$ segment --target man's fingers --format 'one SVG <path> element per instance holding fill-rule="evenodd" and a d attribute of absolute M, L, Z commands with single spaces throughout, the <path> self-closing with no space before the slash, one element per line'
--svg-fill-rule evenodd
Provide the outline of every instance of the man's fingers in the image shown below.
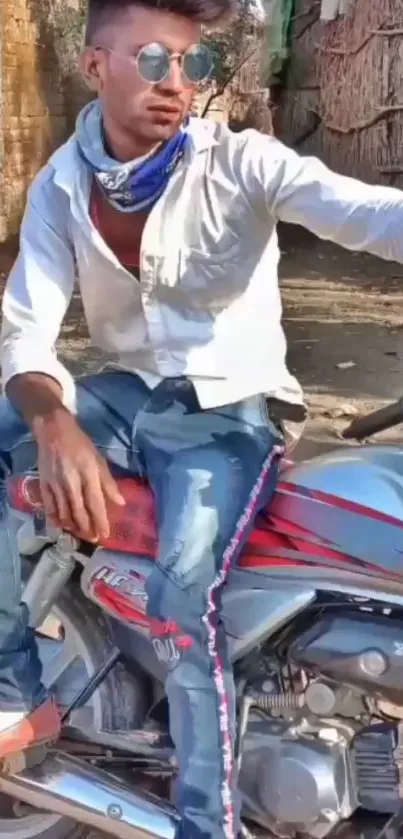
<path fill-rule="evenodd" d="M 89 541 L 96 539 L 97 533 L 91 525 L 90 518 L 86 509 L 79 478 L 75 481 L 70 478 L 69 484 L 64 485 L 43 483 L 41 489 L 46 516 L 55 527 L 62 529 Z"/>
<path fill-rule="evenodd" d="M 46 514 L 54 525 L 92 542 L 109 537 L 108 503 L 123 506 L 125 502 L 105 462 L 96 452 L 90 449 L 80 457 L 74 456 L 62 458 L 48 469 L 42 469 L 42 474 L 48 472 L 48 476 L 41 483 Z"/>
<path fill-rule="evenodd" d="M 54 526 L 68 532 L 74 532 L 75 528 L 75 524 L 70 505 L 68 494 L 65 488 L 56 483 L 47 485 L 45 489 L 44 500 L 46 499 L 45 513 Z"/>
<path fill-rule="evenodd" d="M 96 533 L 94 533 L 92 529 L 89 515 L 85 505 L 81 477 L 78 473 L 74 478 L 70 478 L 70 480 L 66 487 L 73 525 L 73 533 L 86 539 L 90 540 L 96 537 Z"/>
<path fill-rule="evenodd" d="M 109 535 L 110 530 L 108 516 L 99 471 L 95 470 L 89 475 L 87 471 L 83 486 L 83 497 L 85 506 L 89 517 L 91 530 L 93 530 L 95 536 L 101 539 L 106 539 Z"/>
<path fill-rule="evenodd" d="M 45 493 L 44 497 L 46 514 L 61 528 L 67 529 L 71 521 L 70 511 L 68 502 L 62 488 L 56 483 L 49 484 L 45 484 Z"/>
<path fill-rule="evenodd" d="M 50 486 L 46 482 L 41 483 L 41 492 L 45 514 L 46 516 L 51 522 L 55 527 L 61 527 L 61 523 L 59 519 L 57 506 L 55 497 Z"/>
<path fill-rule="evenodd" d="M 107 503 L 109 501 L 121 507 L 125 505 L 125 500 L 120 491 L 115 480 L 112 476 L 106 463 L 102 460 L 100 467 L 100 474 L 103 494 Z"/>

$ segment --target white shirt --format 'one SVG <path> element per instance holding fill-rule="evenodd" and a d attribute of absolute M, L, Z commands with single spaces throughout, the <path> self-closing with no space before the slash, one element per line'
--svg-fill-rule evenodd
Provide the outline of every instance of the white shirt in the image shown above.
<path fill-rule="evenodd" d="M 387 259 L 403 262 L 403 192 L 392 188 L 372 186 L 331 173 L 318 159 L 302 158 L 275 139 L 250 130 L 234 134 L 225 127 L 206 120 L 192 119 L 189 128 L 192 140 L 186 156 L 173 175 L 166 190 L 148 217 L 142 238 L 139 282 L 121 265 L 92 224 L 89 214 L 91 175 L 79 155 L 74 136 L 54 154 L 31 186 L 21 232 L 19 257 L 9 277 L 3 299 L 2 366 L 4 385 L 15 375 L 33 371 L 46 374 L 61 382 L 67 403 L 73 391 L 71 376 L 56 358 L 55 345 L 77 276 L 92 341 L 106 353 L 118 354 L 120 367 L 140 374 L 151 387 L 163 377 L 186 376 L 193 380 L 201 406 L 207 408 L 231 403 L 261 392 L 295 404 L 303 401 L 300 386 L 286 368 L 286 344 L 281 322 L 282 313 L 277 271 L 279 255 L 276 231 L 277 220 L 301 224 L 321 237 L 355 250 L 365 250 Z"/>

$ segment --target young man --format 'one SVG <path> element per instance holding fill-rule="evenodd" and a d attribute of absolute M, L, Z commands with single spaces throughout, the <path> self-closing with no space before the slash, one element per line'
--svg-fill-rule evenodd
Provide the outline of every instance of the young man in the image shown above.
<path fill-rule="evenodd" d="M 228 569 L 237 556 L 257 510 L 270 498 L 283 439 L 267 412 L 264 393 L 293 406 L 302 404 L 299 385 L 286 369 L 277 273 L 278 252 L 275 228 L 277 219 L 298 223 L 349 248 L 403 261 L 403 194 L 397 190 L 366 185 L 333 174 L 315 159 L 302 159 L 274 139 L 249 131 L 236 135 L 210 121 L 186 120 L 195 87 L 211 70 L 210 54 L 200 45 L 201 23 L 213 23 L 227 11 L 230 0 L 106 0 L 90 6 L 82 65 L 85 78 L 99 98 L 79 115 L 75 136 L 53 156 L 31 187 L 21 234 L 20 253 L 7 285 L 3 303 L 2 369 L 7 397 L 0 403 L 1 524 L 0 653 L 0 755 L 58 737 L 59 716 L 42 688 L 36 646 L 20 601 L 19 560 L 7 509 L 4 481 L 8 473 L 38 465 L 46 510 L 53 523 L 95 541 L 108 534 L 107 503 L 123 503 L 110 471 L 147 474 L 155 496 L 160 539 L 158 560 L 148 587 L 148 613 L 158 621 L 175 621 L 193 642 L 172 667 L 166 686 L 180 769 L 178 796 L 182 835 L 188 839 L 232 839 L 238 831 L 232 751 L 234 731 L 234 691 L 220 618 L 220 594 Z M 53 350 L 78 275 L 91 336 L 98 346 L 119 356 L 118 367 L 73 383 Z"/>

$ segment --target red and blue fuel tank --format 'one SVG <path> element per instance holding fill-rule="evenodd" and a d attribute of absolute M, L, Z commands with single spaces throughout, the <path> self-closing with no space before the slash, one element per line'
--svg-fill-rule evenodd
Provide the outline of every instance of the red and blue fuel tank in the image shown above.
<path fill-rule="evenodd" d="M 403 449 L 396 446 L 358 446 L 339 450 L 295 465 L 284 464 L 275 495 L 271 503 L 258 518 L 255 529 L 240 560 L 240 567 L 246 569 L 302 569 L 307 567 L 345 573 L 352 572 L 403 586 Z"/>

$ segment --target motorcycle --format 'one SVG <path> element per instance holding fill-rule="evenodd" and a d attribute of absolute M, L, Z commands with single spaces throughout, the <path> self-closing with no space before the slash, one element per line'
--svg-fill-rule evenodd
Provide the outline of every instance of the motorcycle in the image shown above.
<path fill-rule="evenodd" d="M 284 459 L 276 492 L 269 506 L 258 515 L 254 529 L 224 589 L 223 613 L 236 682 L 238 711 L 236 754 L 244 819 L 259 833 L 290 839 L 302 834 L 309 839 L 340 836 L 380 836 L 384 826 L 396 836 L 402 820 L 403 786 L 403 450 L 395 446 L 351 446 L 295 465 Z M 166 667 L 180 655 L 181 636 L 165 624 L 151 634 L 146 611 L 145 585 L 158 547 L 151 492 L 145 482 L 134 478 L 118 482 L 127 505 L 112 514 L 110 535 L 103 545 L 88 545 L 70 534 L 48 530 L 35 473 L 10 478 L 9 499 L 20 525 L 17 532 L 25 585 L 23 594 L 38 641 L 46 685 L 53 691 L 63 714 L 62 738 L 55 749 L 39 755 L 37 750 L 12 756 L 0 777 L 0 836 L 17 839 L 72 839 L 93 827 L 119 839 L 174 839 L 178 816 L 170 802 L 176 771 L 175 750 L 168 732 L 168 709 L 163 687 Z M 358 440 L 403 421 L 403 400 L 351 423 L 344 436 Z"/>

